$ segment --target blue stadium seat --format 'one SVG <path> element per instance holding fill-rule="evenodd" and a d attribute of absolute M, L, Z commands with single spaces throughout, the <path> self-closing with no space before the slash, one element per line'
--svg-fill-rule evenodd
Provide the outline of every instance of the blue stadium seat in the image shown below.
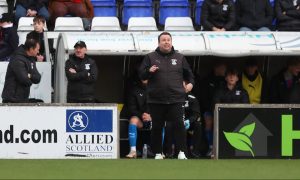
<path fill-rule="evenodd" d="M 124 25 L 128 25 L 128 20 L 129 22 L 130 17 L 153 17 L 153 7 L 152 0 L 124 0 L 122 22 Z"/>
<path fill-rule="evenodd" d="M 162 25 L 166 24 L 165 23 L 165 19 L 168 17 L 188 17 L 190 16 L 189 7 L 190 7 L 189 2 L 188 0 L 162 0 L 160 1 L 159 18 L 159 23 Z"/>
<path fill-rule="evenodd" d="M 204 1 L 205 0 L 197 0 L 196 6 L 195 19 L 195 24 L 197 25 L 201 25 L 201 13 L 202 5 Z"/>
<path fill-rule="evenodd" d="M 91 0 L 92 5 L 93 3 L 94 11 L 94 16 L 96 17 L 100 17 L 117 16 L 117 9 L 116 0 Z"/>

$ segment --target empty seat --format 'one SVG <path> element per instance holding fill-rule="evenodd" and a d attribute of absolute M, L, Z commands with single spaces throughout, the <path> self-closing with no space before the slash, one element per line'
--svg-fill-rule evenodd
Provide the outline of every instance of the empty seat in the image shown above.
<path fill-rule="evenodd" d="M 94 11 L 94 16 L 97 17 L 108 17 L 117 16 L 117 8 L 116 1 L 114 0 L 91 0 L 92 5 L 93 3 Z"/>
<path fill-rule="evenodd" d="M 55 22 L 55 26 L 54 31 L 65 31 L 63 30 L 72 31 L 84 31 L 84 28 L 82 20 L 80 17 L 58 17 Z"/>
<path fill-rule="evenodd" d="M 120 25 L 119 21 L 117 17 L 94 17 L 92 21 L 91 30 L 92 31 L 121 31 Z"/>
<path fill-rule="evenodd" d="M 189 7 L 189 1 L 187 0 L 162 0 L 160 1 L 159 18 L 159 23 L 163 25 L 165 24 L 165 21 L 167 17 L 188 17 L 190 16 Z"/>
<path fill-rule="evenodd" d="M 129 19 L 128 26 L 128 31 L 157 31 L 157 28 L 155 19 L 152 17 L 132 17 Z"/>
<path fill-rule="evenodd" d="M 153 9 L 152 0 L 124 0 L 123 12 L 122 19 L 122 24 L 127 25 L 128 25 L 128 22 L 131 17 L 153 17 Z"/>
<path fill-rule="evenodd" d="M 193 22 L 192 24 L 192 19 L 189 17 L 168 17 L 165 22 L 165 31 L 194 31 Z"/>
<path fill-rule="evenodd" d="M 195 24 L 197 25 L 201 25 L 201 13 L 202 5 L 204 1 L 205 0 L 197 0 L 196 6 L 195 17 Z"/>

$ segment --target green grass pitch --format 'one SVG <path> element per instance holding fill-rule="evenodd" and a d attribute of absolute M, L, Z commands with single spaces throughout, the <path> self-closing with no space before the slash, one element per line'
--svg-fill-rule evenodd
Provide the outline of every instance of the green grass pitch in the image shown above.
<path fill-rule="evenodd" d="M 300 160 L 174 160 L 145 160 L 141 159 L 133 160 L 124 159 L 114 160 L 86 160 L 82 159 L 78 160 L 66 159 L 68 160 L 0 160 L 0 178 L 3 179 L 300 179 Z"/>

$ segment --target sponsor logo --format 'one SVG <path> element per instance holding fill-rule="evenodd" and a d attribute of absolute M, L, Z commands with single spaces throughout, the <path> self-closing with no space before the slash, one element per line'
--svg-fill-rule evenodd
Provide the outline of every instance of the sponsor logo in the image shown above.
<path fill-rule="evenodd" d="M 72 113 L 71 113 L 68 119 L 68 124 L 71 129 L 75 131 L 82 131 L 87 128 L 89 121 L 88 117 L 84 112 L 80 111 L 76 111 Z"/>

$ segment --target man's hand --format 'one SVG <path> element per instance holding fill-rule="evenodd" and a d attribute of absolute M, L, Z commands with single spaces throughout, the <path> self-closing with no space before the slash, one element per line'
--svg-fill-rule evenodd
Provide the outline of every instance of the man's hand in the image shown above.
<path fill-rule="evenodd" d="M 152 119 L 150 114 L 148 113 L 143 113 L 142 116 L 142 120 L 145 121 L 151 121 Z"/>
<path fill-rule="evenodd" d="M 28 73 L 28 78 L 30 79 L 31 78 L 31 74 Z"/>
<path fill-rule="evenodd" d="M 69 70 L 70 73 L 77 73 L 75 69 L 71 68 Z"/>
<path fill-rule="evenodd" d="M 159 68 L 158 66 L 154 65 L 150 67 L 149 72 L 153 73 L 157 71 Z"/>
<path fill-rule="evenodd" d="M 194 85 L 190 83 L 186 84 L 184 81 L 183 84 L 183 85 L 186 93 L 190 92 L 192 90 L 193 86 Z"/>

